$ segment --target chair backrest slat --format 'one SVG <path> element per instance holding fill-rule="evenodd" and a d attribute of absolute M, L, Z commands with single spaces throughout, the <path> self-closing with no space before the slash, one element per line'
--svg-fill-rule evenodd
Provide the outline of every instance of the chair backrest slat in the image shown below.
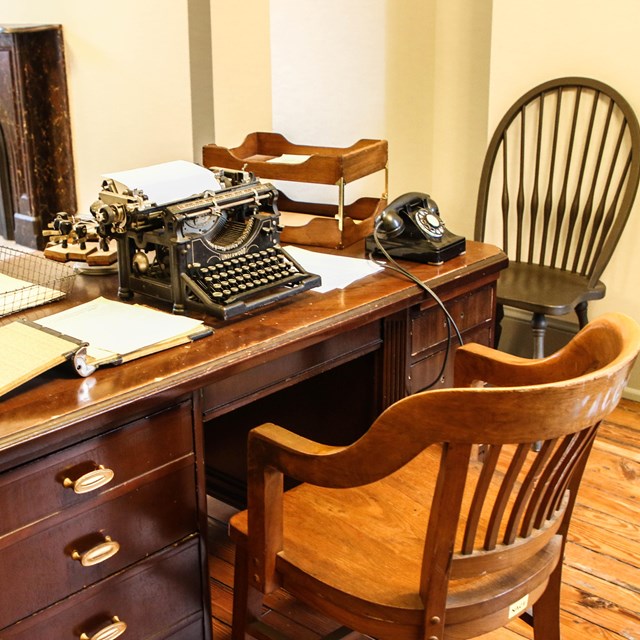
<path fill-rule="evenodd" d="M 581 93 L 578 89 L 571 120 L 570 132 L 568 138 L 568 145 L 565 153 L 564 164 L 564 171 L 561 188 L 556 210 L 555 230 L 554 237 L 551 260 L 550 261 L 553 266 L 557 265 L 560 244 L 561 242 L 561 231 L 564 224 L 567 205 L 569 182 L 573 165 L 574 153 L 574 148 Z M 558 91 L 558 99 L 556 107 L 558 111 L 558 120 L 562 114 L 561 108 L 562 106 L 562 93 Z"/>
<path fill-rule="evenodd" d="M 584 181 L 592 138 L 596 113 L 599 101 L 599 93 L 596 92 L 593 101 L 587 130 L 580 160 L 577 181 L 569 212 L 568 224 L 565 237 L 573 238 L 576 231 Z M 589 194 L 595 189 L 602 158 L 602 149 L 595 159 L 594 167 L 589 181 L 591 185 Z M 592 206 L 590 198 L 587 196 L 582 212 L 582 219 L 586 225 L 590 219 Z M 565 271 L 570 258 L 571 248 L 571 243 L 565 243 L 561 268 Z M 608 120 L 603 131 L 603 142 L 606 138 L 606 133 L 608 126 Z M 580 235 L 575 235 L 576 239 L 580 242 Z M 579 99 L 582 92 L 580 91 L 577 97 Z M 579 107 L 576 103 L 576 113 Z"/>
<path fill-rule="evenodd" d="M 592 444 L 599 425 L 594 425 L 593 427 L 584 430 L 577 435 L 568 453 L 566 462 L 559 466 L 556 472 L 556 477 L 553 482 L 550 489 L 546 512 L 540 511 L 535 525 L 539 527 L 543 525 L 544 521 L 552 518 L 554 513 L 559 509 L 573 473 L 580 460 L 590 448 Z"/>
<path fill-rule="evenodd" d="M 524 233 L 523 229 L 524 221 L 525 198 L 524 193 L 525 189 L 524 180 L 524 176 L 526 153 L 524 142 L 526 138 L 526 115 L 524 111 L 520 114 L 520 134 L 519 157 L 520 168 L 518 185 L 516 198 L 517 252 L 518 259 L 521 259 L 524 241 Z"/>
<path fill-rule="evenodd" d="M 536 145 L 533 184 L 531 192 L 530 205 L 530 234 L 529 249 L 527 259 L 530 263 L 534 258 L 535 242 L 532 240 L 537 237 L 538 215 L 540 204 L 540 197 L 539 193 L 540 183 L 540 166 L 542 143 L 542 127 L 544 112 L 544 101 L 539 98 Z M 543 228 L 543 233 L 546 229 L 546 224 Z"/>
<path fill-rule="evenodd" d="M 536 485 L 538 479 L 555 445 L 556 440 L 547 440 L 539 447 L 539 451 L 530 467 L 517 495 L 506 526 L 503 541 L 504 544 L 513 544 L 518 534 L 519 528 L 522 521 L 522 515 L 529 503 L 530 498 Z"/>
<path fill-rule="evenodd" d="M 611 250 L 605 249 L 606 244 L 614 246 L 618 236 L 622 232 L 626 219 L 616 215 L 624 190 L 628 190 L 626 183 L 627 179 L 631 180 L 632 162 L 632 154 L 629 152 L 620 178 L 614 195 L 608 208 L 606 216 L 601 220 L 597 230 L 598 241 L 597 248 L 593 253 L 593 258 L 590 263 L 585 260 L 584 267 L 582 274 L 587 275 L 592 274 L 601 273 L 609 259 Z M 602 262 L 604 262 L 603 268 L 597 265 Z M 603 197 L 603 205 L 606 204 Z M 591 279 L 593 280 L 595 276 L 593 274 Z"/>
<path fill-rule="evenodd" d="M 594 213 L 594 203 L 596 186 L 605 151 L 605 147 L 614 105 L 613 101 L 609 100 L 608 110 L 606 120 L 601 138 L 600 147 L 593 173 L 592 179 L 590 180 L 591 186 L 588 192 L 584 207 L 585 212 L 577 236 L 577 240 L 572 271 L 577 272 L 581 272 L 580 261 L 580 257 L 583 253 L 583 245 L 588 250 L 592 243 L 590 238 L 585 244 L 584 241 L 587 236 L 588 228 L 591 224 L 594 230 L 598 229 L 601 217 Z M 614 155 L 613 153 L 614 160 L 611 164 L 609 174 L 605 185 L 602 190 L 601 202 L 605 202 L 607 198 L 609 189 L 612 168 L 616 165 L 619 146 L 617 146 Z M 595 110 L 598 103 L 595 99 L 592 120 L 589 126 L 593 127 L 593 121 L 595 117 Z M 588 264 L 587 256 L 584 264 Z M 622 141 L 620 138 L 618 144 Z"/>
<path fill-rule="evenodd" d="M 475 547 L 475 543 L 478 527 L 488 491 L 500 456 L 501 450 L 501 446 L 491 446 L 483 461 L 482 468 L 471 505 L 469 509 L 463 541 L 461 547 L 461 553 L 466 554 L 472 553 Z"/>
<path fill-rule="evenodd" d="M 546 257 L 546 249 L 548 245 L 548 239 L 554 207 L 553 203 L 555 167 L 556 169 L 559 132 L 560 128 L 559 122 L 560 118 L 560 111 L 561 93 L 559 89 L 555 91 L 556 99 L 553 122 L 553 132 L 551 145 L 549 153 L 550 155 L 546 194 L 544 205 L 544 224 L 542 241 L 540 247 L 540 262 L 544 265 Z M 540 92 L 540 111 L 542 112 L 545 99 L 545 92 Z M 540 125 L 541 128 L 544 121 L 541 112 Z M 536 241 L 532 238 L 532 245 Z M 539 153 L 540 155 L 542 147 L 540 147 Z M 542 137 L 542 130 L 540 134 Z M 483 186 L 481 183 L 481 190 Z"/>
<path fill-rule="evenodd" d="M 534 528 L 539 529 L 542 525 L 541 513 L 546 513 L 546 506 L 549 499 L 548 490 L 553 484 L 558 467 L 565 460 L 565 455 L 570 443 L 570 438 L 563 438 L 559 443 L 545 467 L 533 492 L 521 524 L 520 532 L 520 536 L 525 538 L 530 536 Z"/>
<path fill-rule="evenodd" d="M 508 147 L 506 138 L 502 146 L 503 164 L 503 185 L 501 203 L 503 234 L 503 246 L 505 251 L 509 252 L 509 213 L 510 201 L 508 187 L 508 176 L 507 172 L 508 162 L 508 158 L 507 151 Z"/>
<path fill-rule="evenodd" d="M 519 474 L 525 462 L 528 452 L 531 447 L 529 444 L 521 443 L 517 448 L 511 460 L 507 471 L 502 480 L 498 494 L 494 502 L 486 532 L 484 544 L 484 549 L 488 551 L 495 549 L 505 513 Z"/>

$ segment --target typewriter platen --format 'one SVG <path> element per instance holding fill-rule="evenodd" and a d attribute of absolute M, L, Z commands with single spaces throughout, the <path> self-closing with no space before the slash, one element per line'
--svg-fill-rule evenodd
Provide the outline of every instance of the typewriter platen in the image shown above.
<path fill-rule="evenodd" d="M 128 189 L 108 178 L 103 183 L 99 198 L 91 207 L 100 237 L 105 241 L 115 237 L 118 249 L 119 297 L 129 299 L 136 292 L 173 303 L 173 313 L 183 313 L 187 309 L 199 310 L 226 319 L 319 286 L 321 278 L 305 271 L 279 244 L 280 233 L 277 191 L 271 184 L 259 182 L 251 173 L 217 168 L 212 170 L 222 188 L 161 205 L 149 201 L 142 191 Z"/>

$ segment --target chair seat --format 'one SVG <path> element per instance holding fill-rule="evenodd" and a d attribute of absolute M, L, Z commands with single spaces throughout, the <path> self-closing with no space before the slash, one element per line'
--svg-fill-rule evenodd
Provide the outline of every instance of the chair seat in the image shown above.
<path fill-rule="evenodd" d="M 304 484 L 287 492 L 284 497 L 284 550 L 277 558 L 277 569 L 282 577 L 282 586 L 295 596 L 332 615 L 332 603 L 349 601 L 352 620 L 339 619 L 342 624 L 346 624 L 366 633 L 380 628 L 380 620 L 394 620 L 392 638 L 417 638 L 424 614 L 419 592 L 422 554 L 429 515 L 428 506 L 435 487 L 440 450 L 433 445 L 400 470 L 378 482 L 350 489 L 330 489 Z M 561 538 L 557 536 L 531 560 L 525 569 L 520 565 L 479 577 L 450 580 L 447 601 L 448 638 L 469 637 L 509 622 L 509 607 L 522 596 L 541 591 L 560 556 Z M 231 534 L 237 540 L 247 537 L 247 511 L 235 515 L 231 521 Z M 478 476 L 480 463 L 472 466 L 470 477 Z M 519 594 L 504 585 L 522 585 Z M 376 622 L 370 631 L 366 625 L 367 618 Z M 465 496 L 465 502 L 472 500 L 470 489 Z M 457 636 L 455 625 L 460 625 Z"/>
<path fill-rule="evenodd" d="M 508 269 L 502 271 L 497 288 L 497 303 L 545 315 L 561 315 L 572 313 L 580 302 L 604 298 L 606 290 L 605 284 L 600 281 L 593 287 L 589 287 L 587 278 L 578 274 L 538 265 L 511 261 Z"/>

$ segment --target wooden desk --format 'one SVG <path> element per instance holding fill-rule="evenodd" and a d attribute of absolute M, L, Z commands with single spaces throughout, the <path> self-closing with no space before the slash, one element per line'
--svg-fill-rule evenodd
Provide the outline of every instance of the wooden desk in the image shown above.
<path fill-rule="evenodd" d="M 3 397 L 0 405 L 0 582 L 15 585 L 0 596 L 0 625 L 3 640 L 32 637 L 78 637 L 83 630 L 90 636 L 118 616 L 145 638 L 157 626 L 173 638 L 208 638 L 210 633 L 206 559 L 206 475 L 210 491 L 241 500 L 244 432 L 262 418 L 277 421 L 329 442 L 354 439 L 376 413 L 399 397 L 422 388 L 436 375 L 442 362 L 445 333 L 443 315 L 417 286 L 390 271 L 365 278 L 344 290 L 321 294 L 310 290 L 285 302 L 224 323 L 208 318 L 216 333 L 208 338 L 114 368 L 104 368 L 84 380 L 62 366 Z M 495 308 L 495 283 L 506 262 L 504 254 L 492 246 L 469 242 L 467 253 L 439 267 L 406 264 L 417 275 L 428 282 L 453 313 L 466 339 L 492 343 Z M 73 294 L 66 300 L 32 310 L 27 315 L 34 319 L 99 295 L 115 297 L 116 277 L 79 276 Z M 82 495 L 65 486 L 100 463 L 116 472 L 111 482 Z M 91 548 L 100 560 L 110 549 L 107 536 L 121 544 L 118 553 L 88 568 L 75 559 Z M 350 429 L 334 428 L 340 415 L 349 417 Z M 439 384 L 449 384 L 449 372 Z"/>

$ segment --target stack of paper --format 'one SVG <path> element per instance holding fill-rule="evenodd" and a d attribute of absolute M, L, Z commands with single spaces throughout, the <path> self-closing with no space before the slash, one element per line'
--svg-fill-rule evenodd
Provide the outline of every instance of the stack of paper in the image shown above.
<path fill-rule="evenodd" d="M 178 316 L 142 305 L 132 305 L 99 297 L 92 301 L 37 320 L 37 324 L 65 335 L 72 336 L 87 344 L 88 361 L 93 364 L 108 364 L 117 363 L 166 348 L 173 345 L 188 342 L 203 331 L 207 334 L 211 333 L 210 329 L 203 326 L 203 322 L 184 316 Z"/>

